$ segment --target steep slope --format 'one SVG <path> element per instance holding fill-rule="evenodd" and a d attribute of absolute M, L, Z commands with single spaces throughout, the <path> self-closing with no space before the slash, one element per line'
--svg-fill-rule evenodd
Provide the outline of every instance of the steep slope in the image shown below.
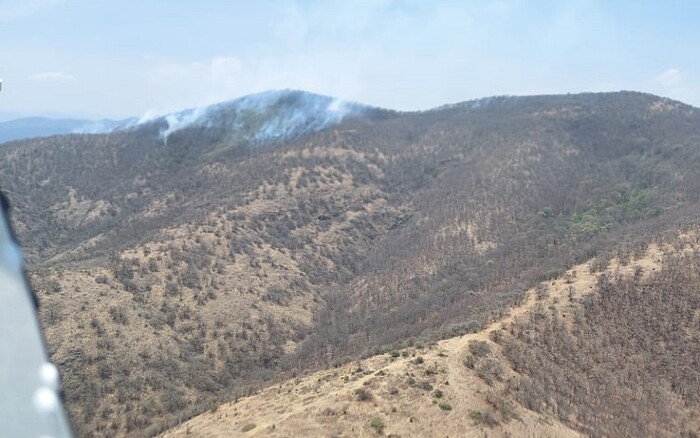
<path fill-rule="evenodd" d="M 558 376 L 529 358 L 552 356 L 551 344 L 542 341 L 546 331 L 532 325 L 548 317 L 559 322 L 561 334 L 576 334 L 576 324 L 572 319 L 590 313 L 589 303 L 599 299 L 610 300 L 604 294 L 625 295 L 629 291 L 600 289 L 600 284 L 610 278 L 619 286 L 633 280 L 636 286 L 647 285 L 643 293 L 656 293 L 658 272 L 673 271 L 675 262 L 697 259 L 700 249 L 700 233 L 695 231 L 662 243 L 639 248 L 634 256 L 589 262 L 570 269 L 562 278 L 545 282 L 530 290 L 524 302 L 509 310 L 508 316 L 475 333 L 444 340 L 426 347 L 420 345 L 387 353 L 271 386 L 252 396 L 226 404 L 188 421 L 161 436 L 176 437 L 192 435 L 213 437 L 236 436 L 406 436 L 585 436 L 574 429 L 595 436 L 622 436 L 630 433 L 663 436 L 689 435 L 700 431 L 696 397 L 699 369 L 684 368 L 682 389 L 676 383 L 670 397 L 665 393 L 656 396 L 673 404 L 658 407 L 665 417 L 651 417 L 647 409 L 640 415 L 630 404 L 609 411 L 616 398 L 609 393 L 595 394 L 590 398 L 599 405 L 592 410 L 599 418 L 582 418 L 587 403 L 580 404 L 565 395 L 576 384 L 574 380 L 548 383 Z M 693 327 L 675 348 L 685 349 L 688 357 L 700 354 L 700 327 Z M 619 360 L 628 361 L 629 357 L 618 353 L 600 359 L 599 370 L 588 375 L 590 380 L 600 379 L 610 386 L 615 379 L 600 372 Z M 687 306 L 690 317 L 697 320 L 700 302 L 697 293 L 676 298 L 676 305 Z M 539 378 L 558 392 L 559 399 L 542 396 L 534 383 Z M 663 318 L 665 311 L 661 306 L 652 306 L 646 319 Z M 576 373 L 576 364 L 560 364 L 560 372 Z M 650 390 L 661 392 L 669 390 L 659 381 Z M 600 334 L 594 334 L 588 345 L 604 342 Z M 617 313 L 615 317 L 633 320 L 634 316 Z M 665 351 L 660 359 L 670 361 L 670 351 Z M 515 345 L 512 336 L 528 345 Z M 638 355 L 646 355 L 645 348 L 634 351 Z M 657 372 L 649 376 L 653 379 L 662 376 Z M 521 364 L 529 361 L 533 369 Z M 528 349 L 514 354 L 516 348 Z"/>
<path fill-rule="evenodd" d="M 612 436 L 697 436 L 700 431 L 700 303 L 699 251 L 700 234 L 696 230 L 672 239 L 657 239 L 658 243 L 651 245 L 646 257 L 643 248 L 622 252 L 620 260 L 613 260 L 613 269 L 597 276 L 594 294 L 580 297 L 576 283 L 569 294 L 577 304 L 570 313 L 562 315 L 543 307 L 526 319 L 520 320 L 499 340 L 505 355 L 522 377 L 511 386 L 511 395 L 531 409 L 554 416 L 571 426 L 593 437 Z"/>
<path fill-rule="evenodd" d="M 323 121 L 335 100 L 297 92 L 285 92 L 254 110 L 223 109 L 173 132 L 167 117 L 107 135 L 73 135 L 6 144 L 0 157 L 0 184 L 15 205 L 15 220 L 42 303 L 42 316 L 53 355 L 64 373 L 66 396 L 80 434 L 148 435 L 282 372 L 338 364 L 412 337 L 442 338 L 479 330 L 521 299 L 525 290 L 602 251 L 697 221 L 700 178 L 695 170 L 700 159 L 700 114 L 692 107 L 650 95 L 624 93 L 489 99 L 414 114 L 361 109 L 328 125 Z M 307 108 L 310 117 L 296 117 L 294 108 Z"/>

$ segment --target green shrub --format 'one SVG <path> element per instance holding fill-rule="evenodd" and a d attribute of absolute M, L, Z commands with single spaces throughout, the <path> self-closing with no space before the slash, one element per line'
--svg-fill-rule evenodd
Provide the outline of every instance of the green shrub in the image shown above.
<path fill-rule="evenodd" d="M 381 417 L 375 416 L 370 420 L 370 426 L 378 432 L 376 433 L 382 434 L 384 430 L 385 426 L 385 424 Z"/>
<path fill-rule="evenodd" d="M 441 400 L 438 404 L 439 408 L 442 410 L 446 411 L 450 411 L 454 408 L 452 408 L 451 404 L 444 400 Z"/>

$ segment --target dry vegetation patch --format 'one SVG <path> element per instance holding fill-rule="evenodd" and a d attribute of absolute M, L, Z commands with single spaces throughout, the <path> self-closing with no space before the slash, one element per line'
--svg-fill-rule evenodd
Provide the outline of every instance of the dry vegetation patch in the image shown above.
<path fill-rule="evenodd" d="M 255 436 L 296 436 L 302 434 L 317 436 L 332 433 L 340 435 L 371 436 L 381 433 L 391 436 L 460 436 L 485 433 L 489 436 L 578 436 L 580 432 L 597 435 L 595 417 L 577 418 L 588 407 L 579 400 L 569 399 L 566 405 L 554 404 L 547 388 L 537 389 L 538 376 L 557 379 L 556 367 L 527 361 L 526 357 L 539 358 L 537 350 L 547 345 L 538 343 L 547 332 L 541 324 L 558 324 L 563 333 L 576 333 L 581 315 L 595 300 L 606 299 L 600 284 L 610 277 L 619 286 L 658 281 L 658 276 L 678 275 L 678 268 L 696 257 L 697 233 L 680 235 L 679 241 L 653 243 L 635 255 L 625 252 L 611 258 L 584 263 L 568 270 L 559 278 L 542 283 L 532 290 L 521 304 L 511 309 L 507 316 L 478 332 L 444 340 L 427 347 L 420 346 L 398 350 L 283 383 L 191 420 L 164 435 L 168 437 L 182 436 L 186 430 L 210 436 L 223 436 L 252 420 L 266 424 Z M 697 429 L 696 417 L 676 399 L 663 412 L 678 408 L 673 418 L 686 415 L 687 420 L 674 424 L 687 434 Z M 566 387 L 562 381 L 556 384 L 560 402 L 564 404 Z M 602 426 L 612 433 L 620 432 L 607 416 Z M 683 394 L 691 404 L 695 393 L 690 386 L 686 386 Z M 516 345 L 515 341 L 529 343 L 527 352 Z M 643 430 L 660 432 L 651 422 Z M 571 372 L 577 368 L 573 364 L 561 369 Z M 628 430 L 643 424 L 638 422 L 627 425 Z M 613 403 L 616 397 L 596 399 Z M 684 271 L 690 274 L 699 271 L 692 267 Z M 566 344 L 554 344 L 546 348 L 560 348 Z M 684 375 L 688 383 L 692 385 L 692 375 Z M 686 316 L 692 320 L 697 308 Z M 541 367 L 536 375 L 534 366 Z"/>

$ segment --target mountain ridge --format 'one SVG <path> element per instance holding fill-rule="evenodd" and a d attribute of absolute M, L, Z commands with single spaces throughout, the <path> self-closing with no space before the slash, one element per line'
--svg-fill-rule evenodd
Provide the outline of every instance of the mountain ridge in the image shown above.
<path fill-rule="evenodd" d="M 160 126 L 158 135 L 162 140 L 175 132 L 188 127 L 223 128 L 227 126 L 231 130 L 242 130 L 255 131 L 250 138 L 243 139 L 260 142 L 270 141 L 286 141 L 337 124 L 347 116 L 372 115 L 376 116 L 396 114 L 427 113 L 458 109 L 467 110 L 496 110 L 537 101 L 566 97 L 575 102 L 590 98 L 603 98 L 617 94 L 628 95 L 657 100 L 659 105 L 668 108 L 694 110 L 692 106 L 673 99 L 635 91 L 593 92 L 571 93 L 564 95 L 496 95 L 444 105 L 417 111 L 399 111 L 371 106 L 343 99 L 300 90 L 281 89 L 263 91 L 216 103 L 162 114 L 150 114 L 118 120 L 106 119 L 93 120 L 83 119 L 57 119 L 41 117 L 28 117 L 0 122 L 0 143 L 29 138 L 71 134 L 105 134 L 117 131 L 132 130 L 155 124 Z M 280 103 L 287 108 L 303 105 L 306 100 L 309 113 L 282 114 L 266 123 L 247 126 L 245 121 L 236 123 L 236 112 L 251 111 L 262 114 Z"/>
<path fill-rule="evenodd" d="M 521 98 L 516 105 L 487 105 L 478 110 L 448 109 L 434 112 L 380 113 L 350 118 L 287 141 L 255 142 L 255 121 L 241 138 L 204 126 L 191 126 L 160 138 L 164 122 L 104 135 L 73 135 L 7 143 L 0 158 L 0 183 L 15 207 L 13 217 L 39 298 L 51 354 L 63 372 L 68 405 L 80 434 L 146 436 L 250 387 L 260 387 L 284 372 L 328 367 L 412 340 L 432 341 L 477 331 L 521 299 L 529 288 L 599 254 L 625 249 L 681 226 L 696 224 L 700 185 L 695 163 L 699 162 L 700 116 L 696 111 L 653 96 L 632 93 Z"/>
<path fill-rule="evenodd" d="M 171 113 L 153 118 L 147 117 L 140 119 L 132 129 L 145 124 L 154 123 L 167 125 L 158 135 L 165 140 L 170 134 L 189 127 L 202 127 L 206 129 L 220 129 L 232 132 L 244 131 L 243 140 L 259 143 L 267 141 L 288 141 L 339 123 L 346 117 L 353 117 L 390 111 L 336 98 L 299 90 L 271 90 L 244 96 L 234 99 L 201 107 Z"/>
<path fill-rule="evenodd" d="M 347 116 L 356 116 L 367 113 L 391 112 L 381 109 L 345 100 L 304 91 L 287 89 L 283 90 L 270 90 L 208 105 L 176 111 L 160 115 L 147 114 L 139 118 L 133 117 L 119 120 L 103 119 L 98 120 L 78 119 L 56 119 L 41 117 L 30 117 L 0 122 L 0 142 L 6 142 L 28 138 L 70 134 L 106 134 L 111 132 L 137 129 L 149 124 L 166 125 L 159 130 L 159 135 L 163 140 L 176 131 L 190 127 L 221 128 L 255 130 L 259 131 L 250 140 L 261 142 L 268 140 L 283 141 L 319 130 L 341 121 Z M 252 127 L 246 125 L 251 123 L 247 120 L 237 120 L 238 113 L 243 113 L 241 119 L 249 118 L 256 113 L 263 114 L 270 113 L 275 117 L 258 127 L 254 122 Z"/>

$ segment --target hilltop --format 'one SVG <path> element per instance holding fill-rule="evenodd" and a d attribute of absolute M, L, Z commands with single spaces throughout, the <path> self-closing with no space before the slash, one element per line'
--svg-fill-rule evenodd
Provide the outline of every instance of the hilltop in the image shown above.
<path fill-rule="evenodd" d="M 410 342 L 426 342 L 479 332 L 525 298 L 527 290 L 599 255 L 636 246 L 664 233 L 696 225 L 700 186 L 696 165 L 700 160 L 700 114 L 696 108 L 667 99 L 636 92 L 493 98 L 414 113 L 402 113 L 340 103 L 332 98 L 287 90 L 228 102 L 205 113 L 186 112 L 106 134 L 60 136 L 7 143 L 0 158 L 0 185 L 14 205 L 13 219 L 29 263 L 30 275 L 42 301 L 41 314 L 53 358 L 63 373 L 67 401 L 79 434 L 139 436 L 156 433 L 214 405 L 248 393 L 284 376 L 342 364 Z"/>
<path fill-rule="evenodd" d="M 208 106 L 173 113 L 158 117 L 144 117 L 125 129 L 137 129 L 142 126 L 154 124 L 160 126 L 159 137 L 165 139 L 172 134 L 183 129 L 194 128 L 204 129 L 210 136 L 213 131 L 230 143 L 245 143 L 260 145 L 270 142 L 284 142 L 325 129 L 341 122 L 345 119 L 391 112 L 344 100 L 297 90 L 271 90 Z"/>

